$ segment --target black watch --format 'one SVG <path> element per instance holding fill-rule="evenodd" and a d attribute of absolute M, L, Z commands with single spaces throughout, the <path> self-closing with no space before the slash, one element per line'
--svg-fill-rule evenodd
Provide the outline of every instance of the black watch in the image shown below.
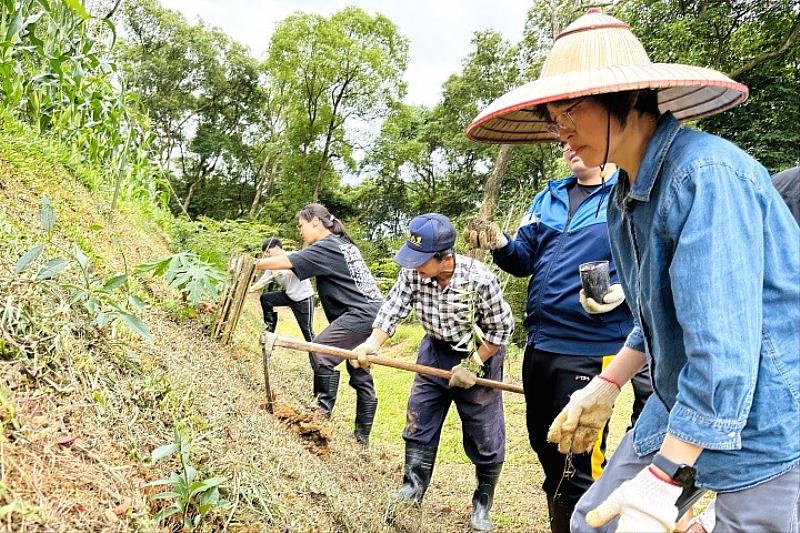
<path fill-rule="evenodd" d="M 695 468 L 689 465 L 676 463 L 667 458 L 660 453 L 656 453 L 652 460 L 652 464 L 664 472 L 678 485 L 685 489 L 689 489 L 695 487 Z"/>

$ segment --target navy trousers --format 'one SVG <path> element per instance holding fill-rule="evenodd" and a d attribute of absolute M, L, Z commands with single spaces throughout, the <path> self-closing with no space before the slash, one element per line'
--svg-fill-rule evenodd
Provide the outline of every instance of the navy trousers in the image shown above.
<path fill-rule="evenodd" d="M 426 446 L 438 446 L 440 440 L 442 427 L 451 403 L 455 402 L 462 424 L 463 447 L 468 457 L 475 465 L 485 465 L 505 462 L 505 424 L 501 391 L 476 385 L 468 389 L 448 386 L 448 381 L 442 378 L 417 374 L 414 379 L 407 409 L 407 422 L 403 434 L 404 441 Z M 449 370 L 463 359 L 465 353 L 453 350 L 449 344 L 426 335 L 421 342 L 418 352 L 418 364 Z M 484 364 L 487 369 L 486 378 L 501 381 L 503 377 L 504 346 Z"/>
<path fill-rule="evenodd" d="M 370 332 L 356 332 L 340 326 L 335 321 L 314 338 L 314 342 L 322 344 L 350 350 L 362 343 L 370 336 Z M 372 374 L 360 368 L 356 369 L 345 362 L 344 364 L 349 374 L 349 385 L 355 389 L 358 399 L 362 401 L 371 401 L 377 399 Z M 311 352 L 309 356 L 311 365 L 316 374 L 329 374 L 335 372 L 335 368 L 342 363 L 343 359 L 333 356 L 315 352 Z"/>

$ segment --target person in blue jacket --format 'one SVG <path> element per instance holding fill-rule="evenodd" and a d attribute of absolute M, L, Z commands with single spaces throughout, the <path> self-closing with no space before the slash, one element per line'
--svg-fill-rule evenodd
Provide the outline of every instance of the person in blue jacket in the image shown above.
<path fill-rule="evenodd" d="M 513 240 L 509 241 L 497 225 L 479 216 L 468 223 L 466 238 L 473 248 L 491 249 L 494 262 L 502 269 L 518 277 L 530 276 L 525 320 L 528 336 L 522 371 L 526 402 L 526 420 L 530 443 L 541 463 L 545 474 L 543 489 L 547 496 L 552 532 L 568 532 L 570 517 L 576 503 L 602 471 L 608 426 L 599 432 L 592 453 L 573 456 L 574 475 L 564 475 L 567 456 L 546 440 L 548 429 L 573 392 L 582 388 L 601 371 L 623 344 L 632 326 L 631 316 L 618 281 L 609 243 L 606 216 L 608 192 L 618 179 L 614 166 L 588 168 L 568 144 L 562 144 L 563 157 L 572 173 L 564 179 L 550 181 L 545 189 L 536 195 Z M 612 286 L 602 303 L 583 296 L 579 268 L 583 262 L 608 260 Z M 637 398 L 634 421 L 650 392 L 649 378 L 646 374 L 635 379 Z"/>

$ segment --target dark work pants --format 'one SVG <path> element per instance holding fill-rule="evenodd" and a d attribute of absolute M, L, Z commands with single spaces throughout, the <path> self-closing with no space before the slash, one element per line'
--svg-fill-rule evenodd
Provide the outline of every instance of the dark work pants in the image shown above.
<path fill-rule="evenodd" d="M 314 300 L 313 296 L 299 301 L 294 301 L 287 295 L 285 291 L 263 292 L 260 297 L 260 301 L 264 318 L 264 322 L 268 324 L 272 320 L 277 321 L 277 317 L 271 318 L 275 312 L 273 307 L 286 306 L 290 307 L 299 326 L 303 336 L 306 341 L 310 342 L 314 339 L 313 328 L 313 322 Z"/>
<path fill-rule="evenodd" d="M 371 332 L 356 332 L 337 325 L 335 321 L 317 335 L 313 342 L 346 349 L 351 349 L 362 343 L 370 336 Z M 360 368 L 356 369 L 349 364 L 345 363 L 349 376 L 349 385 L 355 389 L 358 399 L 362 401 L 376 400 L 376 396 L 372 374 Z M 309 355 L 312 368 L 316 374 L 329 374 L 335 372 L 335 367 L 344 361 L 344 359 L 311 351 Z"/>
<path fill-rule="evenodd" d="M 485 465 L 505 462 L 505 425 L 501 391 L 476 385 L 468 389 L 457 387 L 449 388 L 447 379 L 417 374 L 414 379 L 407 409 L 407 422 L 403 434 L 404 441 L 426 446 L 438 446 L 444 421 L 451 404 L 455 402 L 462 424 L 463 447 L 468 457 L 475 465 Z M 463 359 L 465 354 L 452 349 L 448 343 L 433 339 L 426 334 L 421 343 L 418 352 L 418 364 L 449 370 Z M 485 378 L 502 381 L 503 377 L 504 346 L 484 364 L 488 370 Z"/>
<path fill-rule="evenodd" d="M 602 437 L 591 454 L 573 454 L 572 463 L 575 470 L 571 477 L 562 479 L 567 455 L 559 453 L 556 445 L 547 441 L 547 433 L 553 420 L 567 404 L 571 394 L 587 385 L 591 379 L 601 373 L 603 366 L 603 356 L 582 356 L 558 354 L 539 350 L 529 343 L 525 352 L 522 372 L 526 403 L 526 421 L 530 443 L 542 466 L 545 476 L 542 488 L 550 498 L 558 497 L 574 504 L 591 485 L 595 479 L 593 472 L 598 477 L 605 462 L 605 448 L 608 426 L 604 428 Z"/>

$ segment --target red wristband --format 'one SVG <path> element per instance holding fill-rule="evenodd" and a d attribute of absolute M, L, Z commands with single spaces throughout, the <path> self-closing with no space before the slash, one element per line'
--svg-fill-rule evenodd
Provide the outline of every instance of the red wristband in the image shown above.
<path fill-rule="evenodd" d="M 648 466 L 648 468 L 651 473 L 660 480 L 675 486 L 680 486 L 678 483 L 674 482 L 671 478 L 661 471 L 652 465 Z"/>
<path fill-rule="evenodd" d="M 615 386 L 620 390 L 621 390 L 621 386 L 618 383 L 611 379 L 602 375 L 599 375 L 598 377 L 603 380 Z"/>

